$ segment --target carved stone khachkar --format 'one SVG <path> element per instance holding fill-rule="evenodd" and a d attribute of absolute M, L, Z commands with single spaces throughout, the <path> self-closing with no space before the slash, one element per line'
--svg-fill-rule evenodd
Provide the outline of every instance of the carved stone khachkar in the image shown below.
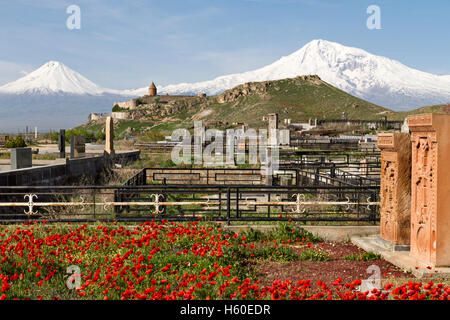
<path fill-rule="evenodd" d="M 113 120 L 111 117 L 107 117 L 106 122 L 105 133 L 106 137 L 105 138 L 105 153 L 112 157 L 115 155 L 114 144 L 113 139 L 114 141 L 114 125 Z"/>
<path fill-rule="evenodd" d="M 406 133 L 378 133 L 378 147 L 381 151 L 381 170 L 380 193 L 381 206 L 380 211 L 380 238 L 384 239 L 395 245 L 409 245 L 410 241 L 410 209 L 411 187 L 411 156 L 410 135 Z"/>
<path fill-rule="evenodd" d="M 412 147 L 411 216 L 411 248 L 410 255 L 418 260 L 435 267 L 450 266 L 450 115 L 440 114 L 422 114 L 408 117 L 408 123 L 411 134 Z"/>

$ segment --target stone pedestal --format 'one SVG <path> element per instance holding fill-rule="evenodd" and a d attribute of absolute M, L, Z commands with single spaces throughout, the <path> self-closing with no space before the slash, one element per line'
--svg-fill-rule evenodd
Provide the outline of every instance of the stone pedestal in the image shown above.
<path fill-rule="evenodd" d="M 12 148 L 10 152 L 11 152 L 11 170 L 13 170 L 32 167 L 32 152 L 31 148 Z"/>
<path fill-rule="evenodd" d="M 411 256 L 431 266 L 439 267 L 450 266 L 450 115 L 440 114 L 422 114 L 408 117 L 408 123 L 411 134 L 412 147 L 411 216 Z"/>
<path fill-rule="evenodd" d="M 107 117 L 106 121 L 105 134 L 105 153 L 110 156 L 113 157 L 115 153 L 113 139 L 114 141 L 114 129 L 113 120 L 111 117 Z"/>
<path fill-rule="evenodd" d="M 75 135 L 71 137 L 71 152 L 70 157 L 71 159 L 76 158 L 84 157 L 85 155 L 85 138 L 82 136 L 75 136 Z"/>
<path fill-rule="evenodd" d="M 381 206 L 380 209 L 380 238 L 390 242 L 394 245 L 408 245 L 410 242 L 410 209 L 411 187 L 411 157 L 410 136 L 406 133 L 378 133 L 378 147 L 381 151 L 381 170 L 380 193 Z"/>

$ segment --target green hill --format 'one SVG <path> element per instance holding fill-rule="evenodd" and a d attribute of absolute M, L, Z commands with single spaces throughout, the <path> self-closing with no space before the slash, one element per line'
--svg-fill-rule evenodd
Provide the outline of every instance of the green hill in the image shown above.
<path fill-rule="evenodd" d="M 382 116 L 387 116 L 389 120 L 395 112 L 358 98 L 344 92 L 323 81 L 317 76 L 301 76 L 296 78 L 273 81 L 255 82 L 243 84 L 216 96 L 216 102 L 207 105 L 208 116 L 202 117 L 206 120 L 217 120 L 231 122 L 244 122 L 256 127 L 264 125 L 261 118 L 269 113 L 278 113 L 280 121 L 289 117 L 293 122 L 306 121 L 310 118 L 327 119 L 340 119 L 343 112 L 345 112 L 347 119 L 380 120 Z"/>
<path fill-rule="evenodd" d="M 193 121 L 200 120 L 207 126 L 220 129 L 228 128 L 245 123 L 254 128 L 266 127 L 267 123 L 263 121 L 263 117 L 270 113 L 278 113 L 281 124 L 286 119 L 291 119 L 292 123 L 308 121 L 309 118 L 326 119 L 340 119 L 344 111 L 348 120 L 379 120 L 384 116 L 389 120 L 402 120 L 409 114 L 432 112 L 443 112 L 450 108 L 443 105 L 425 107 L 405 112 L 396 112 L 353 96 L 321 80 L 318 76 L 310 75 L 278 80 L 246 83 L 235 87 L 216 96 L 205 97 L 199 96 L 173 96 L 141 97 L 135 110 L 128 110 L 131 120 L 116 120 L 116 138 L 120 139 L 132 135 L 139 135 L 142 140 L 154 140 L 163 139 L 164 135 L 170 135 L 175 128 L 193 128 Z M 84 124 L 74 129 L 92 136 L 99 136 L 105 120 L 99 120 Z"/>
<path fill-rule="evenodd" d="M 397 120 L 402 120 L 409 115 L 415 114 L 432 113 L 450 113 L 450 104 L 441 104 L 443 105 L 439 105 L 427 106 L 408 111 L 400 112 L 396 112 L 396 114 L 392 117 Z"/>

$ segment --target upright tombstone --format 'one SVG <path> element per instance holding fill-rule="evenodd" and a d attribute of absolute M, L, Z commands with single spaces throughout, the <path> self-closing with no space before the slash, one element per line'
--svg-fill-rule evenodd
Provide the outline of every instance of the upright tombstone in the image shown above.
<path fill-rule="evenodd" d="M 411 187 L 411 158 L 410 137 L 408 133 L 378 133 L 378 147 L 381 151 L 381 166 L 380 197 L 381 202 L 380 213 L 380 237 L 394 245 L 394 251 L 397 246 L 410 245 L 410 209 Z"/>
<path fill-rule="evenodd" d="M 70 158 L 72 159 L 77 158 L 84 157 L 85 153 L 85 139 L 83 136 L 79 136 L 73 135 L 71 138 L 71 151 Z"/>
<path fill-rule="evenodd" d="M 290 131 L 286 129 L 284 129 L 279 131 L 279 144 L 283 146 L 289 146 L 290 144 Z"/>
<path fill-rule="evenodd" d="M 368 177 L 369 171 L 368 161 L 367 158 L 365 158 L 360 161 L 360 175 L 367 177 Z"/>
<path fill-rule="evenodd" d="M 274 113 L 268 115 L 269 122 L 268 125 L 268 144 L 271 146 L 277 146 L 278 144 L 278 133 L 277 135 L 278 127 L 278 114 Z"/>
<path fill-rule="evenodd" d="M 106 134 L 105 141 L 105 153 L 112 157 L 115 155 L 114 144 L 113 139 L 114 141 L 114 126 L 112 117 L 107 117 L 106 119 L 105 136 Z"/>
<path fill-rule="evenodd" d="M 410 255 L 418 260 L 435 267 L 450 266 L 450 144 L 450 115 L 442 114 L 423 114 L 408 117 L 408 123 L 411 134 L 412 149 L 411 214 L 411 246 Z"/>
<path fill-rule="evenodd" d="M 64 158 L 66 157 L 65 150 L 65 140 L 66 142 L 65 135 L 65 131 L 64 129 L 60 129 L 60 132 L 58 136 L 58 144 L 59 156 L 60 158 Z"/>
<path fill-rule="evenodd" d="M 13 170 L 32 167 L 32 152 L 31 148 L 12 148 L 11 151 L 11 170 Z"/>

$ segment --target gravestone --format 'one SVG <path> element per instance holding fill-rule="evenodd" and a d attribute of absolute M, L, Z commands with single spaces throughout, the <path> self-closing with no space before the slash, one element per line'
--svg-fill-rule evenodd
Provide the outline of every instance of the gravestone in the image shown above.
<path fill-rule="evenodd" d="M 378 133 L 378 147 L 381 151 L 381 165 L 380 198 L 381 202 L 380 213 L 380 237 L 394 245 L 394 250 L 396 245 L 409 245 L 410 241 L 410 209 L 411 187 L 411 157 L 410 136 L 406 133 Z"/>
<path fill-rule="evenodd" d="M 450 115 L 440 114 L 423 114 L 408 117 L 408 124 L 411 132 L 412 154 L 411 209 L 411 248 L 410 255 L 418 260 L 435 267 L 450 266 L 450 155 Z"/>
<path fill-rule="evenodd" d="M 73 135 L 71 138 L 71 152 L 70 157 L 71 159 L 83 157 L 85 156 L 85 138 L 82 136 L 77 136 Z"/>
<path fill-rule="evenodd" d="M 11 170 L 13 170 L 32 167 L 32 152 L 31 148 L 12 148 L 10 152 L 11 152 Z"/>
<path fill-rule="evenodd" d="M 113 157 L 115 153 L 113 139 L 114 141 L 114 126 L 112 117 L 108 117 L 107 116 L 106 121 L 105 135 L 106 133 L 105 141 L 105 153 Z"/>
<path fill-rule="evenodd" d="M 280 130 L 279 133 L 279 144 L 283 146 L 289 146 L 290 144 L 290 131 L 288 130 Z"/>
<path fill-rule="evenodd" d="M 408 134 L 410 133 L 408 123 L 408 118 L 405 118 L 403 123 L 401 127 L 401 132 L 408 133 Z"/>
<path fill-rule="evenodd" d="M 58 137 L 58 144 L 59 156 L 60 158 L 64 158 L 66 157 L 65 150 L 65 130 L 63 129 L 61 129 L 59 134 Z"/>
<path fill-rule="evenodd" d="M 292 184 L 292 177 L 288 175 L 281 175 L 279 178 L 280 181 L 280 185 L 283 186 L 291 186 Z"/>
<path fill-rule="evenodd" d="M 277 146 L 278 144 L 278 114 L 274 113 L 272 114 L 268 114 L 269 123 L 268 124 L 268 144 L 271 146 Z"/>
<path fill-rule="evenodd" d="M 359 171 L 360 175 L 365 176 L 367 177 L 369 172 L 368 162 L 367 158 L 363 158 L 365 159 L 360 160 L 360 169 Z"/>

